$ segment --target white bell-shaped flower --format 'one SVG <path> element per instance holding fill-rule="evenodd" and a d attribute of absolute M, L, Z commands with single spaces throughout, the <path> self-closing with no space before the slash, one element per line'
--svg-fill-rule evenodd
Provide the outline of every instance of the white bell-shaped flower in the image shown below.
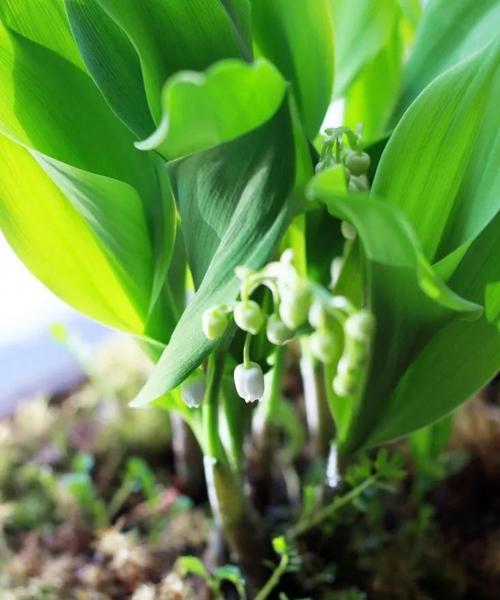
<path fill-rule="evenodd" d="M 191 408 L 199 406 L 203 400 L 205 393 L 205 379 L 204 374 L 200 373 L 185 382 L 181 388 L 181 396 L 186 405 Z"/>
<path fill-rule="evenodd" d="M 261 367 L 257 363 L 251 362 L 246 367 L 243 363 L 236 367 L 234 373 L 234 380 L 236 389 L 239 396 L 244 399 L 247 403 L 259 400 L 264 396 L 264 376 Z"/>

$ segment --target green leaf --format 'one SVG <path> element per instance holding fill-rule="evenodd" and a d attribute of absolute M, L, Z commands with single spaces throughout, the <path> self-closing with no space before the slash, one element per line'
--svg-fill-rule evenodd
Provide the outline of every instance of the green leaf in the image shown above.
<path fill-rule="evenodd" d="M 335 80 L 334 97 L 339 97 L 345 94 L 348 89 L 365 66 L 376 58 L 382 50 L 397 24 L 397 19 L 400 13 L 398 0 L 358 0 L 354 5 L 352 0 L 330 0 L 333 17 L 335 36 Z"/>
<path fill-rule="evenodd" d="M 405 114 L 385 148 L 373 184 L 373 192 L 386 201 L 400 208 L 406 215 L 418 235 L 426 257 L 432 262 L 439 261 L 471 242 L 492 219 L 500 208 L 500 173 L 498 169 L 500 158 L 500 140 L 497 134 L 499 124 L 497 102 L 500 92 L 500 43 L 495 43 L 441 76 L 426 89 Z M 454 270 L 455 265 L 441 272 Z"/>
<path fill-rule="evenodd" d="M 280 70 L 286 79 L 291 82 L 306 132 L 310 139 L 314 139 L 322 122 L 331 99 L 334 72 L 333 27 L 327 0 L 317 0 L 306 2 L 302 0 L 252 0 L 252 22 L 255 41 L 260 53 L 274 63 Z"/>
<path fill-rule="evenodd" d="M 149 139 L 135 145 L 140 149 L 147 150 L 158 148 L 165 158 L 176 158 L 213 147 L 236 138 L 257 127 L 272 117 L 282 102 L 286 88 L 285 82 L 275 67 L 265 60 L 260 60 L 252 64 L 232 59 L 216 63 L 204 73 L 183 71 L 171 77 L 166 83 L 162 93 L 163 117 L 158 129 Z"/>
<path fill-rule="evenodd" d="M 450 323 L 436 334 L 423 349 L 405 374 L 390 400 L 384 417 L 367 442 L 370 446 L 396 438 L 427 425 L 449 413 L 461 403 L 470 397 L 500 370 L 500 262 L 498 258 L 498 249 L 500 242 L 500 215 L 498 215 L 474 242 L 449 284 L 460 293 L 477 302 L 486 302 L 485 314 L 476 322 L 456 321 Z"/>
<path fill-rule="evenodd" d="M 180 556 L 177 562 L 182 571 L 184 575 L 190 574 L 199 576 L 206 580 L 209 580 L 210 576 L 200 559 L 194 556 L 187 556 Z"/>
<path fill-rule="evenodd" d="M 376 332 L 373 340 L 372 359 L 363 393 L 359 397 L 347 399 L 337 397 L 330 391 L 334 367 L 327 378 L 332 407 L 337 420 L 339 441 L 342 452 L 350 453 L 361 447 L 384 414 L 391 394 L 404 372 L 432 335 L 458 316 L 477 317 L 481 310 L 480 306 L 462 299 L 445 286 L 425 260 L 419 247 L 417 238 L 402 214 L 394 206 L 377 200 L 357 197 L 342 197 L 330 191 L 328 171 L 315 177 L 308 190 L 312 196 L 326 201 L 329 211 L 337 217 L 351 222 L 357 229 L 362 248 L 361 263 L 349 262 L 349 273 L 345 274 L 346 279 L 359 277 L 358 270 L 363 274 L 366 303 L 376 318 Z"/>
<path fill-rule="evenodd" d="M 151 316 L 160 286 L 158 279 L 164 276 L 173 243 L 174 227 L 174 200 L 161 185 L 161 177 L 154 159 L 133 149 L 133 137 L 108 108 L 99 91 L 86 73 L 52 50 L 0 25 L 0 82 L 1 88 L 0 131 L 31 154 L 17 150 L 5 140 L 6 154 L 3 159 L 22 178 L 19 165 L 25 163 L 29 178 L 35 181 L 46 204 L 53 202 L 49 211 L 54 221 L 38 216 L 38 223 L 34 221 L 36 210 L 30 210 L 33 192 L 14 182 L 3 181 L 3 216 L 2 229 L 11 227 L 9 239 L 15 249 L 38 276 L 65 299 L 84 312 L 107 323 L 138 333 L 150 332 L 156 338 L 165 341 L 171 331 L 157 314 Z M 103 253 L 101 270 L 112 270 L 115 296 L 101 293 L 95 281 L 90 286 L 86 277 L 78 277 L 78 271 L 85 271 L 84 238 L 97 247 L 89 253 Z M 65 218 L 69 227 L 78 227 L 81 245 L 78 251 L 79 260 L 73 264 L 74 274 L 67 277 L 65 284 L 54 280 L 55 269 L 66 260 L 61 254 L 75 255 L 67 246 L 73 242 L 63 232 Z M 58 229 L 60 246 L 48 244 L 53 250 L 48 254 L 42 230 L 48 225 Z M 42 170 L 55 181 L 62 193 L 56 191 L 37 170 Z M 69 201 L 77 214 L 71 215 L 65 204 Z M 25 240 L 24 227 L 32 237 Z M 45 264 L 40 264 L 39 255 L 45 256 Z M 87 226 L 88 236 L 81 230 Z"/>
<path fill-rule="evenodd" d="M 66 8 L 75 40 L 88 70 L 110 106 L 118 117 L 134 132 L 138 139 L 142 139 L 154 129 L 154 123 L 148 107 L 141 66 L 138 53 L 125 33 L 105 11 L 100 5 L 98 0 L 66 0 Z"/>
<path fill-rule="evenodd" d="M 301 134 L 293 126 L 287 97 L 275 116 L 262 126 L 242 137 L 217 147 L 174 162 L 170 165 L 175 196 L 178 204 L 189 263 L 197 291 L 181 318 L 163 354 L 150 379 L 132 404 L 138 406 L 151 402 L 183 381 L 214 347 L 215 343 L 206 339 L 201 328 L 201 320 L 204 310 L 216 304 L 233 302 L 239 290 L 239 282 L 233 269 L 240 265 L 260 269 L 275 248 L 284 230 L 289 223 L 295 206 L 291 193 L 297 175 L 302 169 L 299 163 L 308 152 Z"/>
<path fill-rule="evenodd" d="M 384 134 L 386 130 L 386 124 L 393 108 L 394 100 L 399 87 L 402 69 L 403 47 L 400 31 L 400 23 L 398 19 L 394 19 L 392 28 L 388 34 L 384 44 L 374 58 L 365 63 L 347 90 L 345 96 L 344 124 L 354 130 L 359 123 L 363 124 L 363 137 L 365 141 L 375 140 Z M 381 85 L 382 78 L 384 83 Z"/>
<path fill-rule="evenodd" d="M 133 303 L 101 243 L 80 214 L 45 173 L 28 151 L 0 135 L 0 223 L 2 231 L 20 258 L 42 282 L 64 300 L 79 310 L 98 320 L 115 327 L 139 333 L 143 330 L 144 316 Z"/>
<path fill-rule="evenodd" d="M 101 6 L 125 32 L 139 55 L 148 103 L 154 120 L 157 124 L 161 118 L 161 90 L 166 79 L 177 71 L 188 69 L 202 71 L 214 62 L 226 58 L 240 58 L 245 55 L 241 47 L 241 35 L 232 18 L 244 19 L 244 12 L 240 9 L 245 6 L 241 1 L 233 0 L 227 5 L 239 10 L 228 12 L 223 0 L 191 0 L 187 2 L 183 0 L 141 0 L 98 0 Z"/>
<path fill-rule="evenodd" d="M 424 11 L 413 48 L 406 68 L 401 96 L 394 114 L 394 121 L 398 120 L 410 104 L 427 85 L 440 74 L 467 58 L 498 37 L 500 18 L 500 6 L 497 0 L 462 0 L 458 1 L 440 0 L 431 0 Z"/>
<path fill-rule="evenodd" d="M 81 69 L 85 69 L 70 30 L 67 18 L 65 13 L 63 0 L 52 0 L 48 3 L 41 0 L 33 0 L 29 2 L 16 0 L 2 0 L 0 7 L 0 20 L 4 25 L 28 39 L 49 49 L 60 55 Z"/>

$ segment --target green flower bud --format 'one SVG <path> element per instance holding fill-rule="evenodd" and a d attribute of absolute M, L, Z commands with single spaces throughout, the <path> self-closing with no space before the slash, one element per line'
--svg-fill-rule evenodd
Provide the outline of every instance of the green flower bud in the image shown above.
<path fill-rule="evenodd" d="M 342 221 L 341 224 L 341 232 L 344 238 L 348 240 L 353 240 L 355 239 L 357 234 L 356 230 L 353 225 L 346 221 Z"/>
<path fill-rule="evenodd" d="M 181 388 L 181 396 L 186 405 L 191 408 L 199 406 L 204 398 L 205 390 L 205 377 L 201 372 L 186 381 Z"/>
<path fill-rule="evenodd" d="M 340 375 L 336 375 L 333 380 L 332 386 L 335 393 L 340 397 L 345 397 L 352 396 L 356 395 L 358 386 L 358 382 L 341 376 Z"/>
<path fill-rule="evenodd" d="M 238 395 L 248 403 L 253 402 L 262 398 L 264 394 L 264 377 L 261 367 L 256 363 L 252 362 L 247 366 L 241 364 L 237 366 L 234 372 L 234 382 Z"/>
<path fill-rule="evenodd" d="M 238 303 L 234 310 L 234 319 L 239 328 L 254 335 L 259 331 L 264 323 L 265 317 L 259 305 L 254 301 L 248 300 L 243 302 Z"/>
<path fill-rule="evenodd" d="M 273 314 L 269 318 L 267 322 L 266 330 L 267 338 L 272 344 L 280 346 L 291 340 L 293 338 L 294 332 L 289 329 L 286 326 L 277 315 Z"/>
<path fill-rule="evenodd" d="M 283 288 L 281 291 L 282 296 L 279 309 L 281 319 L 286 326 L 292 330 L 296 329 L 307 320 L 311 301 L 311 292 L 307 283 L 299 281 L 295 286 Z"/>
<path fill-rule="evenodd" d="M 336 284 L 340 276 L 343 266 L 345 260 L 341 257 L 337 257 L 332 260 L 330 268 L 330 277 L 331 279 L 330 284 L 330 288 L 333 288 Z"/>
<path fill-rule="evenodd" d="M 363 152 L 355 151 L 349 151 L 346 156 L 345 161 L 345 165 L 354 176 L 358 176 L 367 173 L 371 163 L 370 157 L 367 153 Z"/>
<path fill-rule="evenodd" d="M 312 327 L 317 328 L 321 328 L 325 326 L 327 318 L 327 312 L 323 304 L 317 300 L 312 303 L 308 315 L 308 320 Z"/>
<path fill-rule="evenodd" d="M 369 192 L 369 185 L 367 177 L 364 175 L 356 176 L 350 175 L 352 176 L 349 178 L 348 191 L 355 194 L 359 193 Z"/>
<path fill-rule="evenodd" d="M 344 324 L 344 329 L 346 336 L 356 341 L 363 342 L 368 342 L 374 329 L 374 319 L 370 312 L 366 310 L 360 310 L 348 317 Z"/>
<path fill-rule="evenodd" d="M 358 371 L 359 365 L 351 360 L 349 355 L 345 354 L 340 358 L 337 367 L 337 374 L 343 378 L 350 378 L 355 377 Z"/>
<path fill-rule="evenodd" d="M 334 359 L 337 348 L 337 340 L 335 335 L 329 331 L 315 331 L 310 337 L 310 345 L 313 356 L 324 363 L 328 364 Z"/>
<path fill-rule="evenodd" d="M 222 308 L 218 306 L 215 306 L 204 311 L 202 318 L 202 328 L 205 335 L 208 339 L 213 340 L 220 338 L 224 333 L 228 324 L 228 317 Z"/>

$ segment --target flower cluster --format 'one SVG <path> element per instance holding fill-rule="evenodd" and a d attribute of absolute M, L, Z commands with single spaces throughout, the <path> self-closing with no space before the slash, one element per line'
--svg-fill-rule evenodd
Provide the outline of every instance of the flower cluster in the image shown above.
<path fill-rule="evenodd" d="M 223 336 L 232 315 L 237 326 L 247 334 L 244 347 L 243 362 L 237 366 L 234 372 L 234 380 L 237 393 L 247 402 L 259 401 L 264 394 L 264 378 L 261 366 L 250 360 L 250 342 L 252 337 L 264 330 L 268 341 L 275 346 L 284 345 L 298 335 L 309 335 L 311 350 L 315 358 L 327 365 L 338 362 L 337 371 L 332 383 L 334 392 L 341 397 L 356 394 L 366 364 L 369 342 L 373 328 L 372 314 L 364 310 L 357 310 L 347 298 L 333 295 L 299 274 L 293 264 L 293 252 L 287 249 L 278 261 L 271 262 L 258 272 L 241 266 L 235 271 L 241 282 L 239 301 L 231 305 L 220 305 L 212 307 L 205 312 L 202 319 L 202 327 L 207 338 L 213 340 Z M 270 290 L 273 301 L 273 309 L 270 315 L 265 314 L 260 305 L 250 297 L 259 286 L 265 286 Z M 188 405 L 195 405 L 192 396 L 193 390 L 201 393 L 201 386 L 195 379 L 184 388 L 183 397 Z M 342 265 L 337 257 L 332 264 L 332 280 L 337 277 Z M 354 231 L 344 231 L 345 237 L 351 239 L 357 232 L 347 223 Z"/>
<path fill-rule="evenodd" d="M 319 162 L 316 164 L 315 171 L 319 172 L 332 167 L 339 165 L 343 166 L 345 174 L 347 188 L 349 192 L 357 194 L 369 191 L 369 184 L 367 176 L 370 165 L 370 156 L 361 149 L 361 136 L 360 132 L 354 132 L 348 128 L 344 127 L 330 128 L 325 130 L 325 136 Z M 349 148 L 344 147 L 346 138 Z"/>

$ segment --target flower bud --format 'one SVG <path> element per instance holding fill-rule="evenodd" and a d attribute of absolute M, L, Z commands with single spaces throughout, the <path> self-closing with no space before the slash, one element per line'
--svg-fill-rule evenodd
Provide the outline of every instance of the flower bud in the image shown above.
<path fill-rule="evenodd" d="M 351 377 L 355 374 L 357 369 L 357 365 L 350 360 L 349 356 L 344 354 L 340 359 L 337 366 L 337 374 L 343 377 Z"/>
<path fill-rule="evenodd" d="M 341 257 L 337 257 L 332 260 L 330 268 L 330 288 L 333 288 L 336 284 L 340 276 L 343 266 L 345 260 Z"/>
<path fill-rule="evenodd" d="M 181 396 L 186 405 L 191 408 L 199 406 L 204 398 L 205 392 L 205 378 L 203 374 L 199 373 L 185 382 L 181 388 Z"/>
<path fill-rule="evenodd" d="M 367 153 L 363 152 L 355 151 L 349 151 L 346 156 L 345 161 L 345 165 L 354 176 L 359 176 L 365 174 L 368 170 L 371 162 L 370 157 Z"/>
<path fill-rule="evenodd" d="M 311 326 L 315 328 L 319 328 L 324 327 L 327 319 L 327 313 L 325 308 L 323 304 L 317 300 L 312 303 L 308 315 L 308 319 Z"/>
<path fill-rule="evenodd" d="M 204 311 L 202 318 L 202 328 L 205 335 L 209 340 L 214 340 L 220 338 L 224 333 L 228 324 L 228 319 L 226 314 L 222 308 L 218 306 L 215 306 Z"/>
<path fill-rule="evenodd" d="M 342 221 L 341 224 L 341 232 L 344 238 L 348 240 L 353 240 L 355 239 L 357 234 L 356 229 L 353 227 L 354 226 L 346 221 Z"/>
<path fill-rule="evenodd" d="M 294 334 L 291 330 L 286 327 L 286 326 L 277 315 L 273 314 L 269 318 L 267 322 L 266 332 L 268 340 L 273 344 L 278 346 L 282 345 L 291 340 Z"/>
<path fill-rule="evenodd" d="M 280 291 L 282 296 L 279 309 L 281 320 L 289 329 L 294 330 L 304 323 L 307 319 L 311 301 L 311 293 L 307 282 L 298 281 L 294 287 L 286 287 Z"/>
<path fill-rule="evenodd" d="M 260 330 L 264 322 L 264 315 L 259 305 L 254 301 L 249 300 L 239 303 L 234 310 L 234 319 L 239 328 L 254 335 Z"/>
<path fill-rule="evenodd" d="M 354 396 L 357 391 L 357 380 L 336 375 L 333 380 L 332 386 L 334 391 L 339 397 L 343 397 Z"/>
<path fill-rule="evenodd" d="M 247 403 L 256 401 L 261 399 L 264 393 L 264 378 L 261 366 L 251 361 L 248 366 L 240 364 L 235 368 L 234 375 L 234 381 L 237 392 L 240 397 L 244 399 Z"/>
<path fill-rule="evenodd" d="M 330 363 L 334 359 L 337 348 L 337 342 L 336 337 L 331 331 L 315 331 L 310 337 L 311 353 L 312 351 L 313 356 L 324 363 Z"/>
<path fill-rule="evenodd" d="M 344 324 L 345 335 L 354 340 L 361 342 L 367 342 L 369 340 L 374 328 L 374 319 L 370 312 L 366 310 L 360 310 L 348 317 Z"/>
<path fill-rule="evenodd" d="M 352 193 L 363 193 L 369 191 L 369 184 L 366 175 L 362 175 L 358 176 L 351 175 L 349 179 L 348 191 Z"/>

